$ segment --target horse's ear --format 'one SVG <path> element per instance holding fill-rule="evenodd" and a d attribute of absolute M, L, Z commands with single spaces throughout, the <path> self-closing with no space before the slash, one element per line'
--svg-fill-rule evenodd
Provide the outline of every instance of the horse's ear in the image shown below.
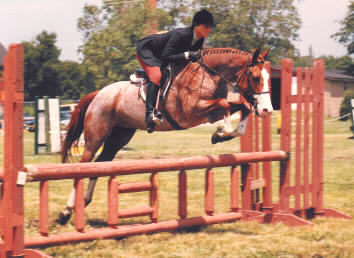
<path fill-rule="evenodd" d="M 266 51 L 261 54 L 261 57 L 264 59 L 267 57 L 270 51 L 270 49 L 267 49 Z"/>
<path fill-rule="evenodd" d="M 257 60 L 259 56 L 261 49 L 262 48 L 257 48 L 254 53 L 253 56 L 252 60 L 252 64 L 255 65 L 257 62 Z"/>

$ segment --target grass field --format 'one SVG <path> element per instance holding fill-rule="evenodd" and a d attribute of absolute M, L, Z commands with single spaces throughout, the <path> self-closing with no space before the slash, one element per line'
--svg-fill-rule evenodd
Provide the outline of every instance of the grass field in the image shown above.
<path fill-rule="evenodd" d="M 99 240 L 91 242 L 45 248 L 43 252 L 56 257 L 252 257 L 354 257 L 354 221 L 329 218 L 318 218 L 313 220 L 314 226 L 290 228 L 282 224 L 269 225 L 252 222 L 235 222 L 202 227 L 196 229 L 136 236 L 113 240 Z M 350 215 L 354 217 L 354 140 L 347 137 L 353 136 L 349 130 L 350 122 L 335 122 L 325 123 L 324 181 L 324 207 L 333 208 Z M 156 133 L 150 135 L 140 130 L 129 144 L 127 149 L 116 157 L 120 159 L 138 159 L 201 155 L 239 152 L 239 139 L 215 145 L 210 144 L 210 138 L 216 126 L 206 126 L 178 132 Z M 177 219 L 177 172 L 160 174 L 160 220 Z M 71 189 L 72 182 L 68 180 L 50 182 L 50 217 L 52 221 L 50 231 L 54 233 L 74 230 L 73 219 L 65 226 L 58 226 L 54 222 L 58 214 L 64 206 Z M 107 178 L 101 178 L 98 183 L 93 201 L 86 211 L 88 229 L 106 226 Z M 203 214 L 204 200 L 204 171 L 200 170 L 188 173 L 188 216 L 198 216 Z M 28 183 L 25 188 L 26 216 L 25 220 L 26 236 L 38 235 L 38 219 L 39 191 L 38 183 Z M 216 213 L 229 211 L 229 168 L 215 169 L 215 207 Z M 33 155 L 33 133 L 25 132 L 25 164 L 61 162 L 59 155 Z M 125 208 L 146 205 L 148 198 L 147 193 L 125 194 L 120 199 L 120 207 Z M 120 182 L 147 180 L 147 175 L 119 177 Z M 147 217 L 129 219 L 122 219 L 120 223 L 143 223 L 149 221 Z M 277 196 L 277 179 L 278 163 L 273 163 L 274 184 L 273 191 Z M 274 133 L 273 149 L 279 149 L 279 136 Z"/>

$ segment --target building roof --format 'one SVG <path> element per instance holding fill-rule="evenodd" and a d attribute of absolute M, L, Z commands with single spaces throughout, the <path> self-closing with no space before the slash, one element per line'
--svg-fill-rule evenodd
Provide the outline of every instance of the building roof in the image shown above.
<path fill-rule="evenodd" d="M 3 66 L 4 64 L 4 60 L 6 53 L 7 55 L 7 50 L 1 43 L 0 41 L 0 66 Z"/>
<path fill-rule="evenodd" d="M 340 81 L 349 81 L 354 82 L 354 77 L 349 75 L 344 74 L 344 71 L 340 70 L 325 70 L 325 79 L 329 80 Z"/>

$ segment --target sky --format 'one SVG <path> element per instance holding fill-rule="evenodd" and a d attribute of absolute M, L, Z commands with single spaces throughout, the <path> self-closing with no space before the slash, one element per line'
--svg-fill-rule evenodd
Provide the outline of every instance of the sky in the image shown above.
<path fill-rule="evenodd" d="M 82 43 L 82 37 L 77 28 L 77 19 L 82 16 L 83 7 L 86 3 L 99 5 L 102 0 L 0 0 L 0 42 L 7 48 L 9 44 L 34 40 L 36 36 L 44 30 L 57 33 L 57 46 L 61 51 L 60 60 L 66 60 L 79 61 L 79 56 L 77 50 Z M 299 41 L 294 42 L 295 47 L 299 50 L 301 55 L 308 55 L 310 45 L 312 48 L 312 52 L 315 57 L 323 55 L 339 57 L 347 54 L 345 47 L 329 37 L 340 30 L 340 26 L 339 21 L 343 19 L 347 13 L 350 0 L 293 0 L 297 7 L 302 23 L 302 27 L 299 32 L 300 37 Z"/>

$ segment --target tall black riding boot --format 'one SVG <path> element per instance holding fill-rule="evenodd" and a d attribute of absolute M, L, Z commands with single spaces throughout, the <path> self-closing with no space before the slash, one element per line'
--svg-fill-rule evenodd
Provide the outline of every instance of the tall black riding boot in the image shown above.
<path fill-rule="evenodd" d="M 159 86 L 154 83 L 150 81 L 148 83 L 146 98 L 146 116 L 145 116 L 147 131 L 148 133 L 152 133 L 154 130 L 156 123 L 156 121 L 161 122 L 162 114 L 156 111 L 155 110 L 156 103 L 157 101 L 157 97 L 159 90 Z"/>

